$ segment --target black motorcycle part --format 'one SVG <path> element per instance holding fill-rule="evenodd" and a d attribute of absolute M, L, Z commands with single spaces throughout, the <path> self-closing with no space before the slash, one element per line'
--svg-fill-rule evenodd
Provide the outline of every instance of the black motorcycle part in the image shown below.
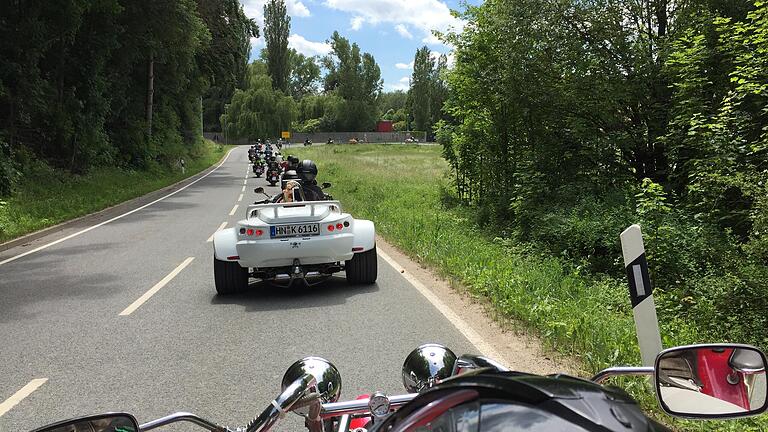
<path fill-rule="evenodd" d="M 542 431 L 547 430 L 644 432 L 671 431 L 664 426 L 646 417 L 634 400 L 623 390 L 611 387 L 604 387 L 586 380 L 565 375 L 540 376 L 511 372 L 499 372 L 479 371 L 452 378 L 422 394 L 382 422 L 377 423 L 370 432 L 395 429 L 411 415 L 426 405 L 458 390 L 469 389 L 478 391 L 478 399 L 452 409 L 465 415 L 475 409 L 479 426 L 475 432 L 486 432 L 486 426 L 499 422 L 503 413 L 505 425 L 515 425 L 511 430 L 528 431 Z M 496 421 L 485 420 L 486 407 L 488 415 L 492 414 Z M 444 413 L 449 418 L 456 417 L 454 413 Z"/>

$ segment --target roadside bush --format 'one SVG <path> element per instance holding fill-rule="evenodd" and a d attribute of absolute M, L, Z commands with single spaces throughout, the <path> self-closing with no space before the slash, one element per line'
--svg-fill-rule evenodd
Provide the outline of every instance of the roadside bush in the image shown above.
<path fill-rule="evenodd" d="M 554 255 L 563 257 L 591 272 L 606 272 L 615 276 L 622 274 L 621 249 L 617 234 L 633 222 L 631 203 L 622 193 L 616 193 L 604 200 L 594 196 L 568 197 L 567 195 L 548 203 L 543 202 L 531 207 L 518 207 L 514 227 L 518 241 L 532 242 L 542 249 L 550 251 Z"/>
<path fill-rule="evenodd" d="M 2 137 L 0 137 L 0 197 L 8 196 L 11 192 L 14 184 L 19 175 L 10 147 Z"/>

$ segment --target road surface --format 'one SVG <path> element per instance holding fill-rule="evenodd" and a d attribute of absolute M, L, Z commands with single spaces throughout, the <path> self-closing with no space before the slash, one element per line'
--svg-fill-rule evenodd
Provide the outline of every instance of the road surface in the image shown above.
<path fill-rule="evenodd" d="M 219 168 L 200 180 L 166 198 L 111 221 L 94 222 L 54 232 L 27 245 L 0 251 L 0 431 L 26 431 L 60 419 L 108 411 L 130 411 L 143 423 L 179 410 L 193 412 L 225 425 L 241 426 L 255 416 L 278 394 L 282 374 L 293 361 L 308 355 L 324 356 L 337 365 L 343 377 L 342 400 L 380 389 L 391 394 L 403 393 L 399 370 L 405 357 L 414 347 L 426 342 L 444 342 L 458 353 L 478 351 L 467 339 L 389 263 L 380 257 L 378 283 L 367 287 L 349 287 L 342 273 L 318 288 L 284 291 L 253 282 L 246 294 L 225 297 L 217 296 L 213 284 L 211 235 L 224 224 L 231 226 L 244 216 L 246 206 L 257 198 L 252 188 L 264 185 L 268 192 L 278 192 L 250 173 L 246 146 L 235 148 Z M 303 429 L 302 422 L 292 416 L 279 429 Z M 191 425 L 167 430 L 196 430 Z"/>

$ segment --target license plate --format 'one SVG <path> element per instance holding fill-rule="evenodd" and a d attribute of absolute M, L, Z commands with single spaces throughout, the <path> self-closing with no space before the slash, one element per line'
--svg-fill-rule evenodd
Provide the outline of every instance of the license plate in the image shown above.
<path fill-rule="evenodd" d="M 272 238 L 306 236 L 319 235 L 319 224 L 315 223 L 313 224 L 305 224 L 283 225 L 270 226 L 270 234 Z"/>

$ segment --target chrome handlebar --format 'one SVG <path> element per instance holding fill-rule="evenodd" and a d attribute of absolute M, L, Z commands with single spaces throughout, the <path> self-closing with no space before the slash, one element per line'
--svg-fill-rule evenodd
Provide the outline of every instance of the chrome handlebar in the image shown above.
<path fill-rule="evenodd" d="M 139 430 L 143 432 L 177 422 L 187 422 L 195 424 L 211 432 L 268 432 L 281 416 L 297 407 L 313 405 L 320 408 L 319 416 L 313 418 L 318 421 L 334 418 L 340 418 L 340 425 L 348 425 L 350 419 L 355 416 L 370 415 L 369 398 L 340 402 L 322 403 L 315 405 L 317 398 L 310 400 L 309 396 L 319 396 L 311 390 L 317 386 L 317 379 L 309 373 L 306 373 L 292 382 L 259 416 L 255 418 L 244 428 L 231 429 L 221 426 L 190 413 L 182 412 L 173 414 L 141 425 Z M 630 376 L 653 375 L 654 367 L 613 367 L 601 371 L 590 379 L 594 382 L 601 384 L 609 378 L 616 376 Z M 501 371 L 507 369 L 499 364 L 483 357 L 471 356 L 462 356 L 461 362 L 457 362 L 457 370 L 462 371 L 472 369 L 489 367 Z M 390 409 L 396 410 L 416 398 L 419 393 L 410 393 L 389 397 Z"/>
<path fill-rule="evenodd" d="M 248 432 L 263 432 L 269 430 L 280 417 L 282 415 L 288 412 L 294 404 L 304 397 L 310 388 L 316 385 L 316 378 L 309 374 L 305 374 L 296 380 L 291 384 L 256 418 L 247 425 L 245 431 Z"/>
<path fill-rule="evenodd" d="M 227 427 L 220 426 L 216 424 L 191 413 L 185 412 L 178 412 L 144 424 L 140 425 L 140 431 L 144 432 L 174 423 L 181 422 L 187 422 L 195 424 L 211 432 L 235 432 Z"/>
<path fill-rule="evenodd" d="M 611 377 L 620 376 L 653 376 L 655 371 L 654 367 L 633 367 L 622 366 L 618 367 L 610 367 L 599 372 L 590 379 L 597 384 L 601 384 Z"/>
<path fill-rule="evenodd" d="M 321 405 L 322 409 L 320 415 L 324 419 L 348 415 L 369 414 L 369 406 L 368 408 L 369 398 L 342 402 L 330 403 L 325 403 Z M 398 408 L 413 400 L 419 394 L 414 393 L 389 397 L 391 408 Z"/>

